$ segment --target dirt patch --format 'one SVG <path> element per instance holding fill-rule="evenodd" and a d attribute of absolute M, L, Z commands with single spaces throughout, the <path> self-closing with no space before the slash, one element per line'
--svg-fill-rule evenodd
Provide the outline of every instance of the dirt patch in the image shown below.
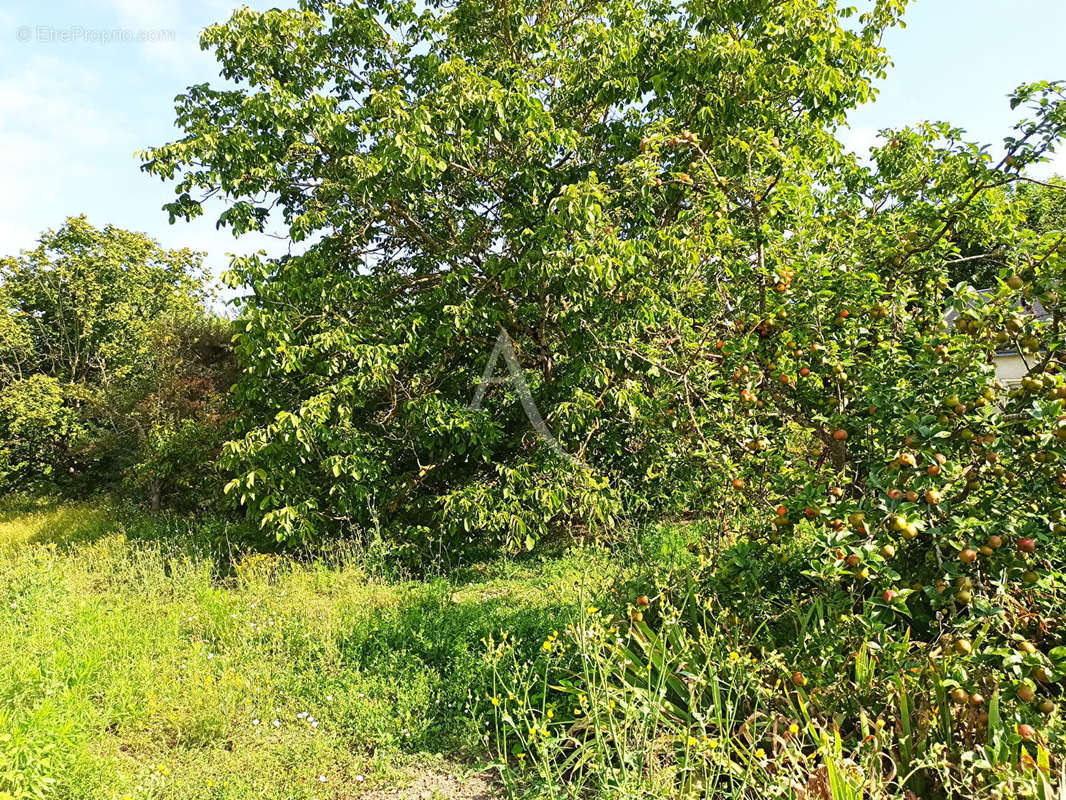
<path fill-rule="evenodd" d="M 505 796 L 503 790 L 489 773 L 476 774 L 466 777 L 459 777 L 443 772 L 428 770 L 411 773 L 400 787 L 374 790 L 358 796 L 359 800 L 502 800 Z"/>

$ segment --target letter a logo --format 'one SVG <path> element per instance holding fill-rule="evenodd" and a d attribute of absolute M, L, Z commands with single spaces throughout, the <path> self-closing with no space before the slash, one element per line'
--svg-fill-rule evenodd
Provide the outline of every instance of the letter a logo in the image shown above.
<path fill-rule="evenodd" d="M 511 339 L 502 327 L 469 408 L 480 411 L 488 385 L 513 382 L 526 415 L 540 438 L 546 443 L 560 456 L 575 466 L 583 466 L 577 459 L 564 451 L 558 442 L 548 429 L 534 402 L 525 379 L 524 374 L 515 354 Z M 493 377 L 498 360 L 502 355 L 510 377 Z"/>

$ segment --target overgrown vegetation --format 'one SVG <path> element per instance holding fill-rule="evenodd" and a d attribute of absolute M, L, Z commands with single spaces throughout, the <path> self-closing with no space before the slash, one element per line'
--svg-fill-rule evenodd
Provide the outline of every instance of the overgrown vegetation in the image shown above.
<path fill-rule="evenodd" d="M 459 574 L 415 581 L 372 571 L 362 555 L 338 544 L 312 560 L 257 553 L 229 560 L 227 523 L 131 513 L 114 506 L 61 505 L 6 502 L 0 522 L 0 796 L 21 798 L 280 798 L 345 797 L 402 780 L 406 767 L 444 764 L 459 772 L 479 765 L 485 720 L 470 715 L 470 699 L 486 695 L 489 680 L 482 640 L 503 630 L 530 642 L 530 653 L 575 602 L 582 584 L 599 587 L 623 571 L 597 550 L 585 548 L 564 556 L 515 564 L 505 558 Z"/>
<path fill-rule="evenodd" d="M 85 752 L 114 736 L 144 753 L 178 704 L 167 746 L 238 752 L 266 719 L 261 702 L 281 716 L 265 758 L 306 762 L 322 738 L 285 739 L 295 707 L 343 696 L 326 760 L 376 751 L 488 752 L 511 793 L 582 798 L 1060 798 L 1066 795 L 1066 731 L 1059 706 L 1066 674 L 1066 238 L 1063 183 L 1029 177 L 1066 135 L 1066 83 L 1023 83 L 1009 100 L 1019 119 L 996 154 L 945 122 L 887 131 L 865 159 L 843 149 L 839 129 L 890 63 L 880 40 L 903 17 L 904 0 L 869 0 L 859 12 L 828 0 L 693 2 L 630 0 L 357 4 L 304 0 L 296 10 L 240 11 L 203 34 L 230 86 L 194 85 L 176 100 L 181 139 L 145 152 L 145 171 L 177 183 L 171 218 L 199 216 L 208 197 L 225 203 L 218 222 L 240 234 L 281 220 L 303 254 L 235 259 L 225 280 L 236 293 L 236 390 L 229 399 L 229 328 L 207 314 L 195 255 L 164 252 L 143 237 L 72 220 L 0 272 L 0 477 L 9 486 L 134 486 L 157 512 L 166 497 L 216 509 L 188 552 L 177 529 L 151 543 L 118 540 L 15 548 L 8 591 L 40 585 L 40 623 L 13 617 L 11 652 L 35 652 L 11 674 L 19 743 L 54 699 L 14 679 L 106 626 L 99 663 L 119 665 L 111 619 L 145 619 L 137 660 L 191 652 L 212 682 L 202 709 L 154 684 L 100 671 L 135 700 L 112 694 L 73 658 L 72 706 L 56 716 L 83 725 L 62 734 L 63 781 L 112 763 Z M 71 579 L 98 593 L 107 615 L 80 624 Z M 233 523 L 212 484 L 221 472 L 246 521 Z M 473 579 L 485 602 L 465 600 L 470 571 L 503 572 L 504 586 Z M 502 346 L 511 379 L 483 383 Z M 275 554 L 233 556 L 264 536 Z M 555 561 L 518 553 L 571 547 Z M 1004 352 L 1021 364 L 1015 380 L 1004 379 Z M 192 777 L 150 791 L 191 792 Z M 31 781 L 34 758 L 23 758 L 16 779 Z M 165 524 L 130 520 L 131 530 L 160 531 Z"/>
<path fill-rule="evenodd" d="M 96 229 L 83 217 L 70 218 L 60 229 L 42 234 L 38 247 L 0 261 L 0 488 L 6 492 L 46 488 L 81 493 L 125 485 L 156 512 L 165 502 L 187 507 L 214 502 L 213 461 L 228 429 L 225 395 L 234 377 L 229 324 L 208 312 L 209 288 L 200 255 L 189 250 L 165 251 L 145 235 L 109 227 Z"/>

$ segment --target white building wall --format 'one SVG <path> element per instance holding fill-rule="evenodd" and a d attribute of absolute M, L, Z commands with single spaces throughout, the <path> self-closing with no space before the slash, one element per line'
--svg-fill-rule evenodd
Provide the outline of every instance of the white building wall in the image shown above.
<path fill-rule="evenodd" d="M 1003 354 L 995 356 L 996 375 L 998 380 L 1006 385 L 1018 383 L 1026 374 L 1029 368 L 1020 355 L 1014 354 Z"/>

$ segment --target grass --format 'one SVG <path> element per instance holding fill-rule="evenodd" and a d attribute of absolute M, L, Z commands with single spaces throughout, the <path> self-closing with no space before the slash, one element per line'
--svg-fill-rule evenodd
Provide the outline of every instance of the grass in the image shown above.
<path fill-rule="evenodd" d="M 921 797 L 984 798 L 994 786 L 1002 797 L 1066 798 L 1059 716 L 1053 713 L 1028 751 L 1042 770 L 1025 768 L 1015 726 L 990 708 L 987 740 L 1001 742 L 993 753 L 978 736 L 970 760 L 945 758 L 974 729 L 972 710 L 950 706 L 938 674 L 934 698 L 920 675 L 904 681 L 887 644 L 870 659 L 867 638 L 840 625 L 811 626 L 819 603 L 775 626 L 766 621 L 769 599 L 787 593 L 783 563 L 741 544 L 722 543 L 705 523 L 665 524 L 630 532 L 612 548 L 569 542 L 546 554 L 483 561 L 449 572 L 402 575 L 384 559 L 339 544 L 312 557 L 265 553 L 234 555 L 234 531 L 218 519 L 149 518 L 108 502 L 80 504 L 0 500 L 0 798 L 157 798 L 437 800 L 503 797 L 496 776 L 515 797 L 620 800 L 791 797 L 885 800 L 910 797 L 890 766 L 897 761 L 938 791 Z M 730 591 L 716 595 L 703 567 L 712 558 L 726 565 Z M 794 670 L 813 648 L 822 656 L 807 670 L 813 686 L 797 689 Z M 733 595 L 750 606 L 746 611 L 722 603 Z M 461 791 L 456 778 L 485 772 Z"/>
<path fill-rule="evenodd" d="M 0 797 L 115 798 L 343 798 L 401 781 L 404 768 L 426 762 L 469 770 L 481 758 L 484 720 L 470 713 L 472 699 L 484 696 L 490 677 L 483 639 L 504 631 L 534 647 L 573 610 L 580 585 L 601 586 L 614 566 L 597 550 L 578 548 L 558 557 L 516 563 L 503 559 L 448 576 L 418 581 L 374 574 L 340 549 L 312 561 L 262 554 L 222 562 L 205 531 L 211 524 L 147 519 L 110 505 L 21 502 L 0 508 Z"/>

